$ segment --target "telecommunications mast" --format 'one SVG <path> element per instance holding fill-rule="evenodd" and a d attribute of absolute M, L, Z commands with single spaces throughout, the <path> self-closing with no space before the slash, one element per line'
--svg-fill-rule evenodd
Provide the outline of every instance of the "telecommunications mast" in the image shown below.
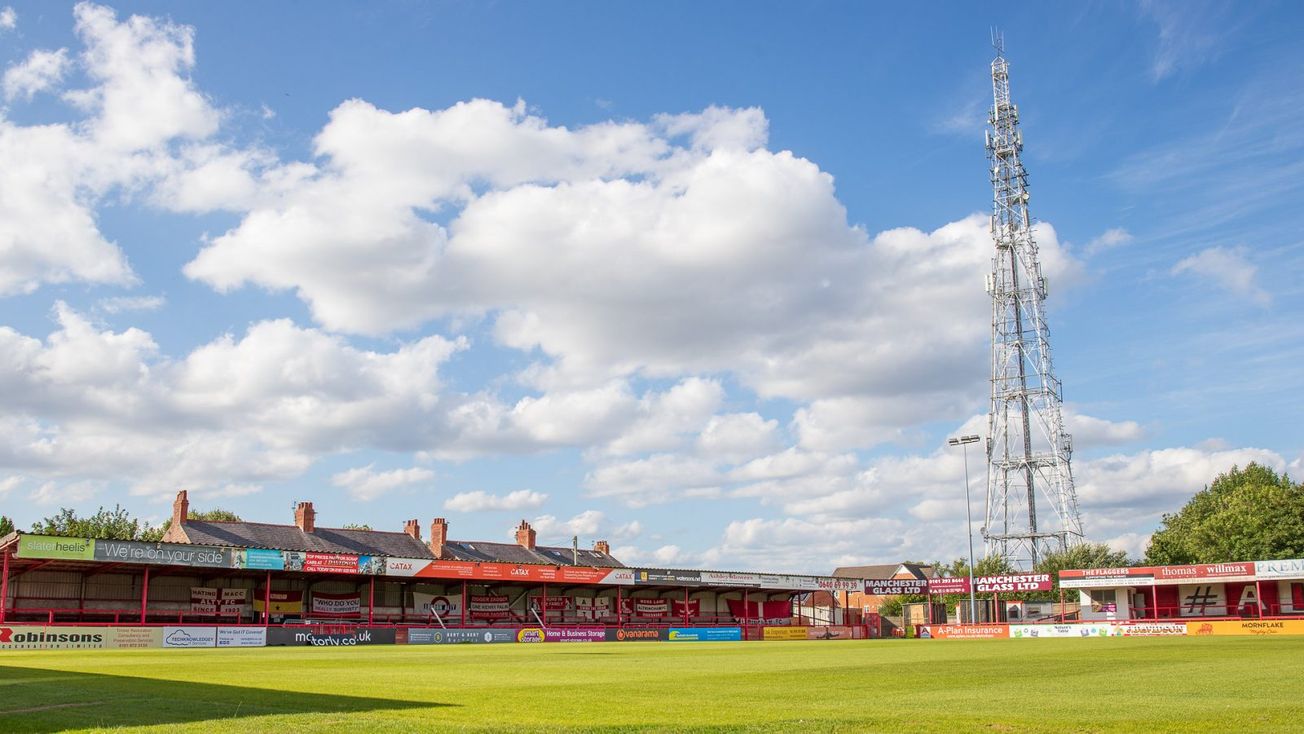
<path fill-rule="evenodd" d="M 1060 550 L 1081 542 L 1083 534 L 1070 463 L 1072 441 L 1063 428 L 1061 384 L 1054 374 L 1044 303 L 1047 292 L 1031 227 L 1027 175 L 1020 158 L 1023 145 L 1017 106 L 1011 103 L 1007 62 L 1004 56 L 1003 37 L 994 31 L 992 41 L 997 54 L 991 65 L 994 102 L 985 136 L 994 193 L 991 230 L 995 251 L 986 288 L 992 299 L 992 351 L 991 396 L 987 445 L 988 481 L 984 531 L 987 555 L 1001 555 L 1021 568 L 1031 568 L 1047 551 Z"/>

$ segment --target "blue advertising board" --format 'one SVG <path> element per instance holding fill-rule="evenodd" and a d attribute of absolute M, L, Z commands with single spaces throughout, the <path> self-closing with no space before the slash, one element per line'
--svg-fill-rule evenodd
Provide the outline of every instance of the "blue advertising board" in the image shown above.
<path fill-rule="evenodd" d="M 668 635 L 668 641 L 742 641 L 742 630 L 738 627 L 712 627 L 710 628 L 669 628 Z"/>
<path fill-rule="evenodd" d="M 248 569 L 267 570 L 284 570 L 283 553 L 278 550 L 271 550 L 250 548 L 245 551 L 245 558 L 244 567 Z"/>

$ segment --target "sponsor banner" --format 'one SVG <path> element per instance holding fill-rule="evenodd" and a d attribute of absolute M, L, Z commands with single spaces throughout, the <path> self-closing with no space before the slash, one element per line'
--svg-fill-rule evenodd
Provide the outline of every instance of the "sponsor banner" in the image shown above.
<path fill-rule="evenodd" d="M 1289 560 L 1261 561 L 1255 563 L 1255 574 L 1258 579 L 1297 579 L 1304 578 L 1304 559 L 1293 559 Z"/>
<path fill-rule="evenodd" d="M 1112 568 L 1105 569 L 1065 570 L 1059 572 L 1060 587 L 1065 589 L 1078 588 L 1108 588 L 1124 586 L 1137 586 L 1154 584 L 1155 579 L 1151 569 L 1147 568 Z"/>
<path fill-rule="evenodd" d="M 922 625 L 917 628 L 921 638 L 942 639 L 1001 639 L 1009 637 L 1009 628 L 1005 625 L 990 624 L 992 625 Z"/>
<path fill-rule="evenodd" d="M 544 630 L 539 628 L 525 628 L 517 631 L 516 636 L 516 641 L 520 643 L 540 643 L 544 642 L 546 638 Z"/>
<path fill-rule="evenodd" d="M 622 610 L 624 614 L 640 617 L 665 617 L 670 615 L 670 600 L 654 598 L 623 598 L 622 603 Z"/>
<path fill-rule="evenodd" d="M 249 548 L 245 551 L 244 562 L 244 568 L 255 570 L 284 570 L 284 557 L 283 552 L 278 550 L 258 549 Z"/>
<path fill-rule="evenodd" d="M 763 628 L 762 635 L 762 639 L 767 640 L 804 640 L 808 639 L 807 627 L 778 627 L 768 626 Z"/>
<path fill-rule="evenodd" d="M 460 595 L 437 595 L 418 592 L 413 592 L 414 609 L 421 615 L 434 615 L 443 620 L 460 619 L 462 606 Z"/>
<path fill-rule="evenodd" d="M 740 627 L 676 628 L 672 627 L 668 630 L 667 637 L 668 641 L 682 642 L 687 641 L 704 641 L 708 642 L 727 641 L 742 641 L 742 631 Z"/>
<path fill-rule="evenodd" d="M 1255 563 L 1225 563 L 1223 564 L 1203 564 L 1183 566 L 1162 566 L 1150 568 L 1157 584 L 1168 584 L 1207 579 L 1213 581 L 1255 581 Z"/>
<path fill-rule="evenodd" d="M 658 628 L 629 628 L 611 629 L 607 628 L 605 631 L 606 641 L 629 642 L 654 641 L 662 641 L 670 639 L 668 629 Z"/>
<path fill-rule="evenodd" d="M 313 592 L 311 602 L 311 614 L 316 615 L 353 616 L 361 613 L 361 602 L 359 594 L 330 594 L 318 592 Z"/>
<path fill-rule="evenodd" d="M 0 625 L 0 650 L 12 649 L 133 649 L 158 648 L 163 646 L 163 629 L 158 627 L 106 627 L 26 625 Z"/>
<path fill-rule="evenodd" d="M 864 593 L 876 596 L 888 596 L 912 594 L 917 595 L 926 594 L 928 589 L 928 580 L 912 579 L 873 579 L 864 581 Z"/>
<path fill-rule="evenodd" d="M 231 626 L 231 627 L 217 627 L 216 647 L 264 647 L 267 643 L 267 628 L 259 626 Z"/>
<path fill-rule="evenodd" d="M 1138 637 L 1181 636 L 1187 634 L 1187 623 L 1153 623 L 1141 622 L 1139 623 L 1123 624 L 1115 625 L 1119 635 L 1127 637 Z"/>
<path fill-rule="evenodd" d="M 477 619 L 505 619 L 511 616 L 509 597 L 504 595 L 470 595 L 468 599 L 468 616 Z"/>
<path fill-rule="evenodd" d="M 435 561 L 416 559 L 388 559 L 386 569 L 387 575 L 429 578 L 484 580 L 527 583 L 542 582 L 618 585 L 634 585 L 634 570 L 627 568 L 612 569 L 604 568 L 448 561 Z"/>
<path fill-rule="evenodd" d="M 606 628 L 567 628 L 549 628 L 544 631 L 544 641 L 549 642 L 601 642 L 606 640 Z"/>
<path fill-rule="evenodd" d="M 396 640 L 395 630 L 391 628 L 359 628 L 347 633 L 316 633 L 309 628 L 283 628 L 273 627 L 267 629 L 267 646 L 300 646 L 345 647 L 379 644 L 395 644 Z"/>
<path fill-rule="evenodd" d="M 472 644 L 507 643 L 516 641 L 516 630 L 434 629 L 407 629 L 407 644 Z"/>
<path fill-rule="evenodd" d="M 351 554 L 318 553 L 314 552 L 286 552 L 286 570 L 300 570 L 306 573 L 358 574 L 359 557 Z M 296 561 L 300 568 L 293 568 Z"/>
<path fill-rule="evenodd" d="M 303 610 L 303 591 L 273 590 L 270 595 L 271 608 L 270 614 L 301 614 Z M 253 601 L 253 608 L 255 612 L 264 612 L 264 603 L 267 598 L 265 589 L 257 589 Z"/>
<path fill-rule="evenodd" d="M 163 565 L 174 565 L 213 568 L 241 568 L 241 557 L 233 548 L 167 543 L 143 543 L 139 542 L 97 539 L 94 544 L 94 559 L 98 561 Z"/>
<path fill-rule="evenodd" d="M 1009 636 L 1013 638 L 1073 638 L 1121 636 L 1122 632 L 1117 626 L 1104 623 L 1099 624 L 1083 623 L 1076 624 L 1009 625 Z"/>
<path fill-rule="evenodd" d="M 567 611 L 574 608 L 574 601 L 572 597 L 558 596 L 531 596 L 529 599 L 529 608 L 541 611 Z"/>
<path fill-rule="evenodd" d="M 367 556 L 358 556 L 357 565 L 357 573 L 364 575 L 385 575 L 387 565 L 385 557 L 381 556 Z"/>
<path fill-rule="evenodd" d="M 217 638 L 217 629 L 213 627 L 202 627 L 190 626 L 182 627 L 164 626 L 163 631 L 163 647 L 168 648 L 211 648 L 216 646 Z"/>
<path fill-rule="evenodd" d="M 636 584 L 682 584 L 699 585 L 702 581 L 701 571 L 679 570 L 640 569 L 636 571 L 635 580 Z"/>
<path fill-rule="evenodd" d="M 762 581 L 760 574 L 725 572 L 701 571 L 699 575 L 702 583 L 709 586 L 723 586 L 760 588 Z"/>
<path fill-rule="evenodd" d="M 1247 636 L 1304 635 L 1304 620 L 1254 620 L 1191 622 L 1186 623 L 1187 634 L 1196 636 L 1221 635 Z"/>
<path fill-rule="evenodd" d="M 80 560 L 93 560 L 95 556 L 95 541 L 91 539 L 70 538 L 35 535 L 20 535 L 17 556 L 22 558 Z"/>
<path fill-rule="evenodd" d="M 826 626 L 824 627 L 809 627 L 805 628 L 807 634 L 806 638 L 812 640 L 847 640 L 855 638 L 855 633 L 852 627 L 838 626 Z"/>
<path fill-rule="evenodd" d="M 1050 574 L 1016 574 L 1012 575 L 988 576 L 975 578 L 975 592 L 1017 592 L 1048 591 L 1053 588 L 1053 582 Z"/>
<path fill-rule="evenodd" d="M 927 584 L 927 589 L 930 594 L 938 594 L 968 593 L 970 589 L 968 577 L 947 577 L 945 578 L 936 578 L 928 579 Z"/>

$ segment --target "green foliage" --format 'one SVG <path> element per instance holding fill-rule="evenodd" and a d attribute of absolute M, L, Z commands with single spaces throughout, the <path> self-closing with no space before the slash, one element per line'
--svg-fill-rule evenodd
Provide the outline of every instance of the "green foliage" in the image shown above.
<path fill-rule="evenodd" d="M 89 538 L 99 538 L 123 540 L 139 540 L 152 529 L 148 524 L 130 516 L 128 512 L 118 504 L 110 511 L 101 506 L 95 514 L 87 517 L 80 517 L 71 508 L 61 508 L 57 514 L 43 519 L 32 526 L 32 532 L 37 534 Z"/>
<path fill-rule="evenodd" d="M 347 523 L 343 525 L 343 529 L 372 531 L 374 529 L 369 524 L 361 523 Z"/>
<path fill-rule="evenodd" d="M 1212 484 L 1196 494 L 1178 513 L 1164 516 L 1161 528 L 1152 537 L 1146 556 L 1147 563 L 1165 565 L 1282 559 L 1304 557 L 1304 485 L 1293 483 L 1286 474 L 1279 475 L 1270 468 L 1252 462 L 1243 469 L 1235 467 L 1215 479 Z"/>
<path fill-rule="evenodd" d="M 1059 599 L 1059 582 L 1058 573 L 1065 569 L 1082 569 L 1127 567 L 1134 564 L 1124 551 L 1117 551 L 1102 543 L 1083 543 L 1060 551 L 1052 552 L 1043 556 L 1035 566 L 1035 572 L 1050 574 L 1054 585 L 1050 594 L 1050 599 Z M 1046 597 L 1044 593 L 1038 596 Z"/>
<path fill-rule="evenodd" d="M 0 516 L 0 537 L 7 535 L 15 530 L 15 526 L 10 518 L 6 516 Z"/>

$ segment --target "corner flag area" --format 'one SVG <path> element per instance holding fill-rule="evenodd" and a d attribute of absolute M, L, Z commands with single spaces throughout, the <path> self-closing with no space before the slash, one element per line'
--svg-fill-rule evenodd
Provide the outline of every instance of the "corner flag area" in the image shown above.
<path fill-rule="evenodd" d="M 942 645 L 916 640 L 848 641 L 819 645 L 797 642 L 606 645 L 491 645 L 169 650 L 13 651 L 0 664 L 0 732 L 39 732 L 99 730 L 193 732 L 658 731 L 930 731 L 1109 732 L 1298 731 L 1304 706 L 1296 692 L 1304 686 L 1304 638 L 1188 638 L 965 641 Z"/>

